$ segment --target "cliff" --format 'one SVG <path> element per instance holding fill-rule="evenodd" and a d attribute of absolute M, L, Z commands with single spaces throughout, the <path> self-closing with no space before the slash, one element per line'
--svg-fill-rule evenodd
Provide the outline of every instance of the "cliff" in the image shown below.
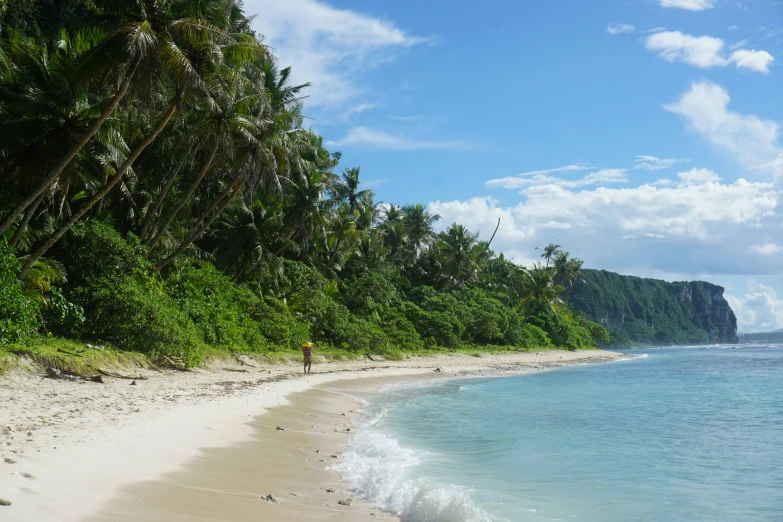
<path fill-rule="evenodd" d="M 724 291 L 722 287 L 706 282 L 678 282 L 670 283 L 660 280 L 626 276 L 602 270 L 585 270 L 582 281 L 574 285 L 568 297 L 569 304 L 576 310 L 584 313 L 588 318 L 605 326 L 610 330 L 613 345 L 624 346 L 636 344 L 654 345 L 738 343 L 736 316 L 723 296 Z"/>

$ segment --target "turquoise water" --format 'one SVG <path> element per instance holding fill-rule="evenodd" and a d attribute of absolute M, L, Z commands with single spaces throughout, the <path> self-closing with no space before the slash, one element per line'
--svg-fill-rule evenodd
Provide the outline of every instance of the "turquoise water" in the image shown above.
<path fill-rule="evenodd" d="M 506 378 L 449 380 L 426 386 L 405 386 L 388 389 L 366 408 L 362 424 L 338 466 L 359 494 L 411 521 L 783 521 L 783 346 L 756 346 L 647 349 L 644 356 L 630 361 L 580 366 Z"/>

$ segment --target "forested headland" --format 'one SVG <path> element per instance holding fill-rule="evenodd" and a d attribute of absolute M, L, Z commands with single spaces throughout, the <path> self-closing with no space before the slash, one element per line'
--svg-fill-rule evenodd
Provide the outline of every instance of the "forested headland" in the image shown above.
<path fill-rule="evenodd" d="M 361 183 L 360 166 L 341 164 L 341 153 L 325 148 L 322 137 L 306 127 L 307 84 L 297 85 L 252 28 L 239 0 L 3 0 L 0 4 L 0 342 L 7 351 L 95 343 L 194 366 L 210 353 L 222 351 L 264 353 L 294 350 L 310 339 L 323 351 L 387 355 L 484 347 L 488 349 L 589 348 L 609 340 L 606 329 L 568 308 L 569 289 L 580 279 L 581 263 L 554 245 L 544 248 L 542 262 L 523 268 L 492 251 L 490 238 L 483 238 L 459 224 L 444 224 L 422 204 L 382 204 Z"/>

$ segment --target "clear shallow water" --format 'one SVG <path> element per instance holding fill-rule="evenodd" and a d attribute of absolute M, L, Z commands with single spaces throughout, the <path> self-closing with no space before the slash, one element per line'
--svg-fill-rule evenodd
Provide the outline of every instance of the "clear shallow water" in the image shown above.
<path fill-rule="evenodd" d="M 362 495 L 412 521 L 774 521 L 783 521 L 783 344 L 731 347 L 647 349 L 647 357 L 607 364 L 581 366 L 507 378 L 449 380 L 434 385 L 398 387 L 387 390 L 367 407 L 363 422 L 337 467 Z"/>

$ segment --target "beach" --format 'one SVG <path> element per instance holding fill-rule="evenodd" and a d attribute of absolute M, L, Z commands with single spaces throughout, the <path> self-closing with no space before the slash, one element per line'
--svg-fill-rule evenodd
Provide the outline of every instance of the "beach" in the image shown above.
<path fill-rule="evenodd" d="M 426 379 L 533 372 L 561 366 L 612 361 L 624 356 L 616 352 L 598 351 L 550 351 L 477 356 L 451 355 L 412 357 L 403 361 L 365 360 L 314 364 L 312 375 L 303 376 L 299 364 L 264 364 L 249 358 L 211 368 L 186 371 L 116 370 L 131 379 L 104 377 L 103 383 L 74 380 L 55 380 L 28 373 L 13 373 L 0 379 L 0 498 L 12 504 L 0 508 L 0 518 L 5 521 L 130 521 L 345 520 L 396 519 L 354 496 L 337 472 L 326 469 L 338 459 L 354 429 L 353 422 L 365 399 L 387 384 Z"/>

